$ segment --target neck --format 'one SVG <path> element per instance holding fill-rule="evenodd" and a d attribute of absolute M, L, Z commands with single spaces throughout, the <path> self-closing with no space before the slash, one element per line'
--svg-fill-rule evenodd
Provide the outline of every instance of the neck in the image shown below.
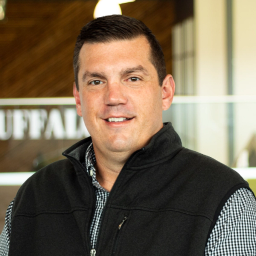
<path fill-rule="evenodd" d="M 95 146 L 94 149 L 96 160 L 96 176 L 97 180 L 103 188 L 110 192 L 115 182 L 125 163 L 126 162 L 130 155 L 122 153 L 116 152 L 111 152 L 107 154 L 102 154 Z"/>

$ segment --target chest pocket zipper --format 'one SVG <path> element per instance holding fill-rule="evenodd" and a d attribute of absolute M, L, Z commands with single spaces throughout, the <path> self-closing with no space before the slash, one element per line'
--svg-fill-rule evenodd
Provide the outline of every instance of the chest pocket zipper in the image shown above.
<path fill-rule="evenodd" d="M 114 247 L 114 249 L 112 255 L 115 255 L 115 253 L 117 245 L 118 237 L 121 229 L 128 218 L 129 217 L 125 216 L 121 223 L 118 225 L 118 230 L 116 236 Z"/>

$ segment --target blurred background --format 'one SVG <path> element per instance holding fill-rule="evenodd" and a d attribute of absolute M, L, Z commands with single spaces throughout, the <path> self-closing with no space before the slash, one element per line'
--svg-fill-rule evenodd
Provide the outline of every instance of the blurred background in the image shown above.
<path fill-rule="evenodd" d="M 45 165 L 62 158 L 61 152 L 79 140 L 90 135 L 76 113 L 72 92 L 73 74 L 72 61 L 75 42 L 82 26 L 94 18 L 96 6 L 98 15 L 100 6 L 105 2 L 116 11 L 122 10 L 122 14 L 136 18 L 144 22 L 154 33 L 162 46 L 167 66 L 167 72 L 172 74 L 176 83 L 176 95 L 172 107 L 163 113 L 163 121 L 171 121 L 181 137 L 184 146 L 210 156 L 240 172 L 249 182 L 256 192 L 256 86 L 255 82 L 256 70 L 256 17 L 256 0 L 139 0 L 134 1 L 103 0 L 99 1 L 71 0 L 0 0 L 0 231 L 3 227 L 5 211 L 24 179 Z"/>

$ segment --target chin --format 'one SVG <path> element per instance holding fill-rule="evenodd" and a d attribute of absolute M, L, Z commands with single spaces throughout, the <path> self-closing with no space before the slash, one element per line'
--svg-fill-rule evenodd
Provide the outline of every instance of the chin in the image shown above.
<path fill-rule="evenodd" d="M 114 152 L 126 152 L 131 150 L 131 146 L 130 143 L 126 143 L 128 142 L 117 140 L 119 141 L 112 142 L 112 143 L 108 145 L 109 150 L 113 151 Z"/>

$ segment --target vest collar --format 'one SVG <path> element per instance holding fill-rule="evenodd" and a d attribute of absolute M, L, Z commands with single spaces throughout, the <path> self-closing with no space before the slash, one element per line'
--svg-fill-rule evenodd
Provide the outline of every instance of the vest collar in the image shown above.
<path fill-rule="evenodd" d="M 179 136 L 175 131 L 171 123 L 164 123 L 163 128 L 154 135 L 147 146 L 133 153 L 126 163 L 126 168 L 136 169 L 145 166 L 158 164 L 162 161 L 166 160 L 166 158 L 169 158 L 176 154 L 182 147 L 181 141 Z M 87 149 L 91 142 L 92 142 L 91 137 L 85 139 L 78 142 L 62 153 L 68 158 L 72 158 L 84 164 L 85 154 Z"/>

